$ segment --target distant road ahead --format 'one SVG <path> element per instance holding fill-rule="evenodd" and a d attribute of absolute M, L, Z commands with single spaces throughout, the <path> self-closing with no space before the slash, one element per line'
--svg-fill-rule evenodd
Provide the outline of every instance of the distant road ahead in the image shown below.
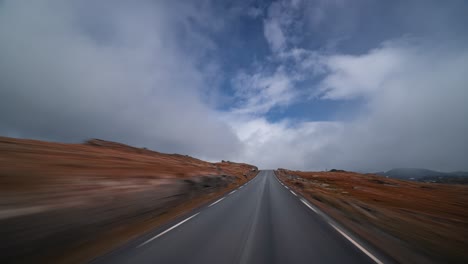
<path fill-rule="evenodd" d="M 364 253 L 364 248 L 359 249 L 359 244 L 355 245 L 346 238 L 346 234 L 341 234 L 315 212 L 313 207 L 308 206 L 298 197 L 285 187 L 281 185 L 272 171 L 261 171 L 258 176 L 244 186 L 220 200 L 166 226 L 160 228 L 112 253 L 95 260 L 95 263 L 196 263 L 204 264 L 239 263 L 259 264 L 264 263 L 374 263 L 379 261 Z"/>

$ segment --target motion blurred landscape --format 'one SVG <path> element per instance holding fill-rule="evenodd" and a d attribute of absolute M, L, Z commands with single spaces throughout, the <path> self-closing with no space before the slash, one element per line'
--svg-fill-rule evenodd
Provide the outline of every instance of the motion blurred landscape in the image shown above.
<path fill-rule="evenodd" d="M 252 165 L 228 162 L 209 163 L 188 156 L 176 154 L 165 154 L 112 142 L 94 139 L 81 144 L 65 144 L 0 137 L 0 233 L 1 263 L 48 263 L 52 262 L 75 263 L 85 262 L 160 224 L 173 218 L 182 212 L 184 213 L 251 179 L 257 172 L 257 168 Z"/>
<path fill-rule="evenodd" d="M 0 263 L 37 263 L 144 264 L 163 263 L 320 264 L 468 263 L 468 0 L 198 0 L 186 1 L 0 0 Z"/>
<path fill-rule="evenodd" d="M 224 161 L 215 163 L 206 162 L 186 155 L 161 153 L 150 150 L 97 139 L 88 140 L 83 144 L 68 144 L 0 137 L 0 172 L 1 200 L 0 211 L 2 263 L 58 262 L 79 263 L 88 261 L 194 208 L 214 199 L 253 178 L 259 169 L 252 165 Z M 279 178 L 325 212 L 374 245 L 380 248 L 400 263 L 461 262 L 468 260 L 467 253 L 468 185 L 456 184 L 423 183 L 390 178 L 373 174 L 362 174 L 333 169 L 328 172 L 302 172 L 279 169 L 275 172 Z M 400 172 L 401 178 L 422 178 L 434 176 L 430 170 L 400 169 L 385 174 Z"/>
<path fill-rule="evenodd" d="M 464 262 L 468 260 L 466 251 L 468 228 L 467 224 L 468 214 L 468 185 L 425 183 L 420 183 L 388 178 L 371 174 L 362 174 L 344 171 L 328 172 L 303 172 L 278 169 L 278 176 L 295 190 L 302 194 L 329 214 L 342 222 L 352 230 L 380 247 L 391 255 L 400 263 Z"/>

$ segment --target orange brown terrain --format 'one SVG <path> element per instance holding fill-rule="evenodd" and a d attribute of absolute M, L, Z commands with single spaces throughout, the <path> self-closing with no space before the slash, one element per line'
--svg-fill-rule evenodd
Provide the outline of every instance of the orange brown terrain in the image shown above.
<path fill-rule="evenodd" d="M 351 231 L 377 247 L 400 263 L 468 263 L 468 185 L 422 183 L 391 179 L 374 175 L 340 171 L 336 172 L 303 172 L 280 169 L 275 172 L 280 180 L 301 194 L 311 202 Z"/>
<path fill-rule="evenodd" d="M 254 177 L 257 172 L 257 167 L 247 164 L 228 162 L 211 163 L 187 156 L 175 154 L 165 154 L 149 150 L 96 139 L 90 140 L 82 144 L 67 144 L 0 137 L 0 237 L 1 263 L 16 262 L 32 263 L 49 262 L 81 263 L 85 262 L 114 248 L 137 236 L 171 220 L 203 204 L 220 196 Z"/>

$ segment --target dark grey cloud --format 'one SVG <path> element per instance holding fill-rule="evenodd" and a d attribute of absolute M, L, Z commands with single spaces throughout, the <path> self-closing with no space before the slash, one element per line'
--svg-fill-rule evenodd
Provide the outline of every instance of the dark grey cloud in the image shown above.
<path fill-rule="evenodd" d="M 209 158 L 220 158 L 238 151 L 240 142 L 229 126 L 221 121 L 217 113 L 204 104 L 200 94 L 212 73 L 203 72 L 203 52 L 213 45 L 210 40 L 189 27 L 204 26 L 209 29 L 214 24 L 210 12 L 188 4 L 182 5 L 150 1 L 106 1 L 102 2 L 88 1 L 77 3 L 69 1 L 1 1 L 0 8 L 0 131 L 2 135 L 74 142 L 93 137 L 108 139 L 164 151 L 187 153 Z M 190 49 L 184 42 L 190 41 Z"/>

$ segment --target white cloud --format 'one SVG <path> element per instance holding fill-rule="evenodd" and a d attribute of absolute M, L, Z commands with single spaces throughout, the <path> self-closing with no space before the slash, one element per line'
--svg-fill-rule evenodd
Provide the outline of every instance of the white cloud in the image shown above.
<path fill-rule="evenodd" d="M 465 119 L 468 115 L 468 105 L 466 105 L 468 76 L 464 73 L 468 65 L 468 49 L 456 49 L 420 43 L 406 43 L 400 40 L 386 43 L 380 47 L 361 55 L 334 55 L 324 59 L 328 70 L 322 84 L 326 97 L 332 99 L 350 98 L 359 96 L 365 98 L 365 106 L 353 120 L 334 122 L 293 122 L 286 119 L 278 123 L 271 123 L 261 118 L 255 118 L 234 122 L 238 134 L 247 147 L 243 156 L 248 160 L 255 160 L 260 167 L 284 167 L 296 169 L 315 169 L 335 168 L 370 171 L 384 170 L 396 167 L 421 167 L 442 170 L 468 169 L 468 123 Z"/>
<path fill-rule="evenodd" d="M 277 1 L 272 3 L 269 7 L 267 13 L 267 17 L 264 21 L 263 26 L 264 36 L 268 43 L 272 52 L 276 54 L 284 51 L 290 43 L 294 43 L 294 39 L 298 37 L 295 33 L 295 29 L 301 21 L 296 18 L 296 16 L 303 1 L 295 1 Z"/>
<path fill-rule="evenodd" d="M 465 119 L 468 114 L 468 107 L 465 101 L 468 96 L 468 76 L 464 72 L 468 67 L 468 50 L 465 42 L 453 37 L 460 25 L 457 20 L 452 20 L 447 10 L 438 12 L 440 5 L 434 2 L 430 4 L 428 14 L 421 14 L 419 9 L 412 5 L 404 11 L 405 24 L 414 32 L 419 32 L 410 22 L 424 16 L 436 15 L 443 24 L 438 26 L 437 35 L 420 38 L 401 38 L 383 42 L 379 47 L 356 54 L 343 54 L 317 50 L 313 51 L 302 48 L 290 48 L 297 35 L 295 25 L 299 24 L 296 11 L 303 7 L 310 20 L 306 26 L 313 32 L 332 31 L 333 39 L 327 41 L 331 42 L 346 38 L 358 29 L 359 10 L 355 8 L 349 9 L 343 1 L 326 1 L 310 2 L 301 8 L 302 2 L 295 5 L 287 1 L 277 1 L 270 5 L 267 19 L 264 25 L 264 33 L 273 53 L 271 59 L 283 69 L 287 67 L 287 86 L 280 79 L 266 78 L 285 87 L 284 91 L 294 92 L 295 96 L 284 101 L 270 100 L 262 109 L 266 112 L 275 106 L 293 103 L 305 90 L 297 90 L 297 82 L 311 77 L 321 79 L 309 97 L 330 100 L 360 99 L 363 103 L 352 120 L 328 123 L 292 121 L 287 118 L 278 123 L 272 123 L 259 116 L 238 118 L 243 121 L 230 121 L 246 146 L 243 155 L 249 160 L 256 160 L 260 167 L 272 167 L 279 166 L 300 169 L 315 169 L 336 168 L 371 171 L 389 169 L 395 167 L 421 167 L 443 170 L 468 169 L 468 123 Z M 259 75 L 265 78 L 261 70 L 245 78 L 250 82 L 242 83 L 242 87 L 251 93 L 243 91 L 251 100 L 242 105 L 248 114 L 268 95 L 256 96 L 260 86 L 266 91 L 265 87 L 258 84 Z M 331 14 L 340 15 L 337 24 Z M 397 8 L 396 15 L 402 15 L 401 10 Z M 453 39 L 439 39 L 442 35 Z M 278 31 L 281 37 L 273 38 Z"/>
<path fill-rule="evenodd" d="M 275 123 L 270 123 L 265 118 L 231 117 L 230 122 L 244 145 L 243 152 L 241 152 L 239 158 L 248 162 L 254 163 L 261 168 L 276 168 L 280 167 L 291 168 L 305 168 L 317 170 L 325 170 L 330 163 L 330 161 L 324 159 L 320 152 L 326 148 L 332 138 L 334 138 L 341 129 L 341 124 L 333 122 L 312 122 L 294 123 L 286 121 Z"/>
<path fill-rule="evenodd" d="M 328 57 L 322 62 L 332 74 L 328 75 L 322 82 L 318 92 L 325 98 L 330 99 L 350 99 L 355 97 L 372 95 L 380 92 L 385 88 L 386 82 L 395 79 L 396 75 L 404 73 L 404 68 L 407 63 L 411 61 L 412 54 L 407 51 L 405 47 L 394 47 L 389 43 L 378 49 L 372 50 L 368 53 L 360 56 L 344 55 L 334 55 Z"/>
<path fill-rule="evenodd" d="M 263 114 L 275 107 L 287 105 L 297 98 L 298 94 L 294 87 L 295 76 L 286 72 L 281 66 L 275 72 L 271 73 L 261 70 L 251 75 L 249 75 L 244 72 L 240 72 L 233 81 L 233 85 L 236 90 L 236 97 L 241 101 L 240 105 L 234 108 L 233 112 L 237 114 Z"/>
<path fill-rule="evenodd" d="M 303 79 L 318 76 L 323 74 L 327 72 L 326 65 L 325 61 L 330 59 L 326 55 L 319 52 L 300 48 L 292 48 L 279 53 L 277 55 L 278 60 L 284 64 L 292 64 L 288 67 L 294 70 L 293 71 L 299 79 Z"/>
<path fill-rule="evenodd" d="M 305 92 L 296 88 L 299 81 L 310 77 L 322 79 L 311 94 L 313 98 L 332 100 L 360 99 L 363 103 L 352 119 L 330 123 L 292 121 L 287 118 L 278 123 L 272 123 L 260 117 L 255 117 L 241 121 L 236 131 L 247 147 L 244 155 L 249 160 L 258 159 L 257 164 L 262 167 L 279 166 L 300 169 L 315 169 L 336 168 L 371 171 L 383 170 L 398 167 L 422 167 L 441 170 L 451 170 L 468 169 L 468 123 L 465 119 L 468 115 L 468 106 L 465 101 L 468 96 L 468 76 L 464 72 L 468 67 L 468 51 L 464 37 L 455 38 L 456 29 L 460 26 L 457 20 L 453 20 L 446 10 L 440 12 L 433 8 L 440 5 L 433 2 L 428 12 L 436 15 L 443 24 L 438 26 L 437 34 L 418 38 L 403 37 L 384 42 L 376 48 L 356 54 L 333 53 L 317 50 L 313 51 L 302 48 L 290 48 L 297 34 L 294 28 L 297 8 L 286 1 L 279 1 L 272 4 L 268 10 L 268 21 L 274 21 L 285 39 L 275 43 L 267 37 L 273 54 L 273 60 L 286 67 L 290 81 L 288 90 L 297 93 L 292 102 Z M 309 27 L 313 33 L 331 29 L 340 39 L 358 30 L 358 9 L 347 10 L 343 1 L 319 2 L 305 5 L 304 10 L 313 12 Z M 412 9 L 404 11 L 406 20 L 413 13 L 422 14 Z M 330 14 L 340 14 L 340 22 L 335 24 Z M 415 32 L 422 32 L 415 28 L 410 29 Z M 442 40 L 440 36 L 450 37 Z"/>
<path fill-rule="evenodd" d="M 280 25 L 279 25 L 278 21 L 277 21 L 273 19 L 269 19 L 264 21 L 264 35 L 270 46 L 273 52 L 277 52 L 281 51 L 285 48 L 286 44 L 286 40 Z"/>

